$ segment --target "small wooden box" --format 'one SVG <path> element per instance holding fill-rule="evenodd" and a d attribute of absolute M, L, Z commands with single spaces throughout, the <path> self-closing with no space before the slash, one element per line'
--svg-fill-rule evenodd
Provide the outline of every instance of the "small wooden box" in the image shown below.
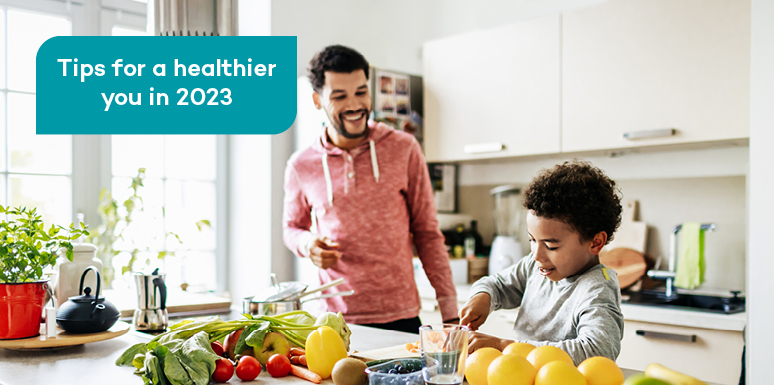
<path fill-rule="evenodd" d="M 468 283 L 471 284 L 488 274 L 489 257 L 476 257 L 474 258 L 468 258 Z"/>

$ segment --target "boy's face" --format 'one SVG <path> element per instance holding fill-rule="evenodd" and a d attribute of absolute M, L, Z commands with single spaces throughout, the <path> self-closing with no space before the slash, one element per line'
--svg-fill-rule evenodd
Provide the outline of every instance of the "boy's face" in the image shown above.
<path fill-rule="evenodd" d="M 531 209 L 527 214 L 526 220 L 532 253 L 540 268 L 539 273 L 555 282 L 574 275 L 584 272 L 599 263 L 598 254 L 601 249 L 606 243 L 607 237 L 605 232 L 600 232 L 591 240 L 585 241 L 581 239 L 580 234 L 568 224 L 560 220 L 538 217 Z"/>
<path fill-rule="evenodd" d="M 371 99 L 367 79 L 363 70 L 357 70 L 350 73 L 342 73 L 325 71 L 325 82 L 321 94 L 314 92 L 313 97 L 316 107 L 325 111 L 331 124 L 338 134 L 349 139 L 359 138 L 367 134 L 367 120 L 371 110 Z"/>

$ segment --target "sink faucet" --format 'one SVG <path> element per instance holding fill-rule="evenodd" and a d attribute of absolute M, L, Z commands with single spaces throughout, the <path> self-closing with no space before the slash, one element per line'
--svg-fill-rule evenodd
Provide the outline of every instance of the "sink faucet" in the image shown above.
<path fill-rule="evenodd" d="M 678 252 L 677 247 L 677 235 L 682 228 L 682 225 L 677 225 L 670 236 L 670 251 L 667 271 L 661 270 L 650 270 L 647 272 L 647 276 L 655 280 L 666 280 L 666 289 L 665 294 L 667 298 L 672 298 L 677 296 L 676 288 L 674 284 L 677 266 L 677 256 Z M 714 223 L 707 223 L 702 225 L 701 223 L 700 230 L 705 231 L 714 231 L 715 227 Z"/>

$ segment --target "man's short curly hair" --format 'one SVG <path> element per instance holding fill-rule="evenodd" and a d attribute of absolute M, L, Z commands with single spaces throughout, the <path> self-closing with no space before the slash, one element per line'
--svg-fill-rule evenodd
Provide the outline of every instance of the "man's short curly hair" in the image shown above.
<path fill-rule="evenodd" d="M 605 231 L 610 242 L 621 221 L 622 211 L 620 193 L 615 182 L 605 175 L 603 171 L 588 162 L 576 160 L 557 165 L 550 170 L 542 169 L 529 185 L 524 193 L 523 206 L 539 217 L 560 220 L 572 226 L 580 235 L 583 240 L 590 240 L 601 231 Z"/>
<path fill-rule="evenodd" d="M 340 73 L 350 73 L 362 69 L 365 74 L 367 80 L 369 76 L 369 64 L 363 55 L 351 48 L 340 45 L 332 45 L 326 47 L 321 51 L 316 54 L 310 62 L 310 66 L 308 70 L 308 76 L 313 88 L 316 92 L 321 93 L 325 82 L 325 72 L 328 71 Z"/>

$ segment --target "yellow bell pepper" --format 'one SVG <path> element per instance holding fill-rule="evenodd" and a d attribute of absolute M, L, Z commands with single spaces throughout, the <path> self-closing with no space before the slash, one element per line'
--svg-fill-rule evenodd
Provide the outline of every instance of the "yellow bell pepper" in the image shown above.
<path fill-rule="evenodd" d="M 335 330 L 328 326 L 321 326 L 307 336 L 306 345 L 306 357 L 309 370 L 319 375 L 324 379 L 330 378 L 334 365 L 340 360 L 348 356 L 344 343 L 341 337 Z"/>

